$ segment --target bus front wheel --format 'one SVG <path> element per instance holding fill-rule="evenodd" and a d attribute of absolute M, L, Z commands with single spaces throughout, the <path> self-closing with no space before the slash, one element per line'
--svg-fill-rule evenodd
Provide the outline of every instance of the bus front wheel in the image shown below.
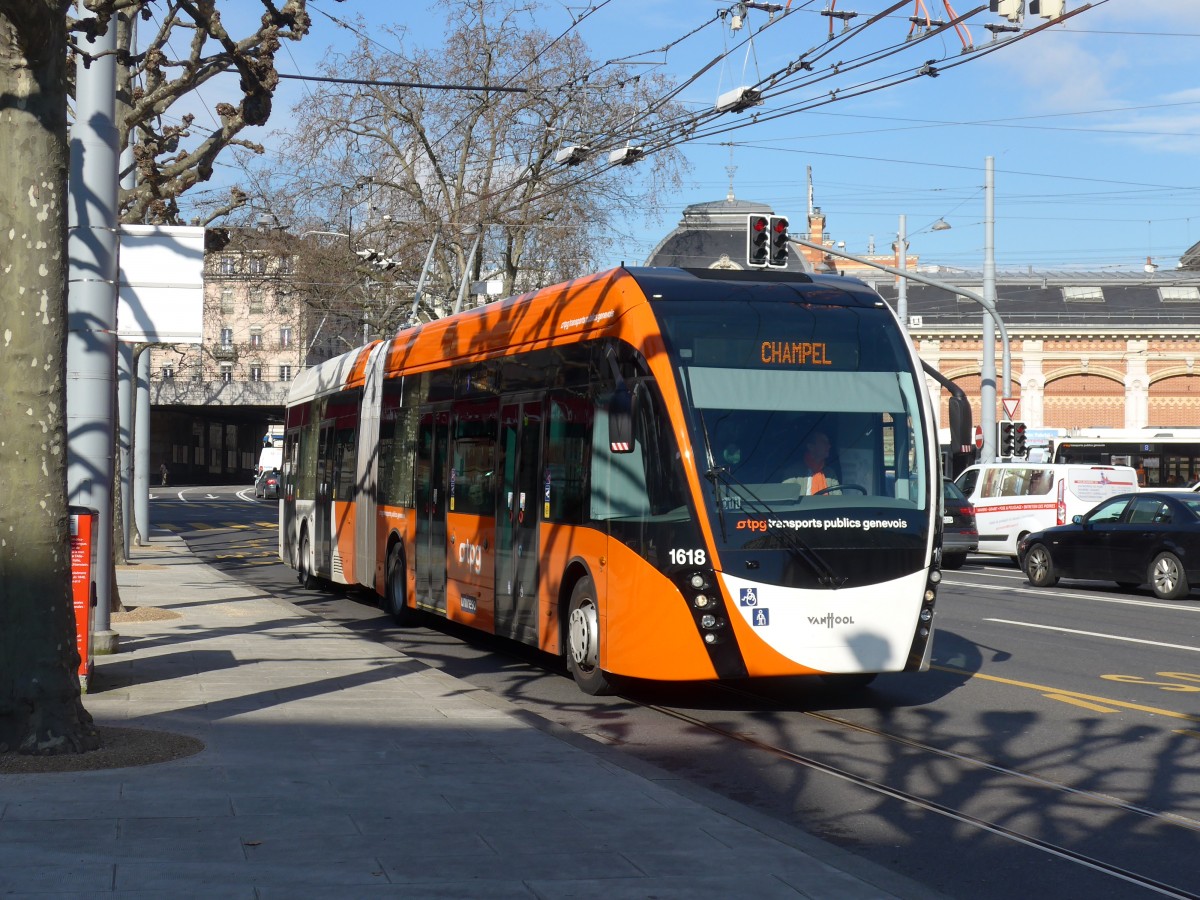
<path fill-rule="evenodd" d="M 570 598 L 567 622 L 567 666 L 572 676 L 581 690 L 590 695 L 596 696 L 612 694 L 612 687 L 600 666 L 600 629 L 595 587 L 591 579 L 586 576 L 576 584 Z"/>

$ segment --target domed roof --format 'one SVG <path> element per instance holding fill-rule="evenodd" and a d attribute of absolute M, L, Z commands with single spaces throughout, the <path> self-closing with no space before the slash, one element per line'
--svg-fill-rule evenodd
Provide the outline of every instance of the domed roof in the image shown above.
<path fill-rule="evenodd" d="M 748 216 L 753 215 L 771 215 L 775 212 L 769 204 L 736 199 L 730 193 L 725 199 L 693 204 L 686 207 L 679 225 L 656 246 L 646 261 L 646 266 L 671 266 L 687 268 L 715 268 L 746 269 Z M 811 272 L 797 248 L 793 246 L 786 271 L 797 272 Z"/>

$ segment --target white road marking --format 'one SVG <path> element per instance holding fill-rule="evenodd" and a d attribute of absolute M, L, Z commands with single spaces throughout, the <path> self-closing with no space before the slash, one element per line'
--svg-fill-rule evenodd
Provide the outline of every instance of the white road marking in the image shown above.
<path fill-rule="evenodd" d="M 1128 637 L 1032 623 L 992 618 L 985 618 L 984 621 L 1059 632 L 1153 646 L 1172 649 L 1179 649 L 1194 652 L 1200 652 L 1200 647 L 1175 644 Z"/>
<path fill-rule="evenodd" d="M 1161 602 L 1130 598 L 1115 597 L 1084 593 L 1082 589 L 1077 593 L 1052 592 L 1045 588 L 1037 588 L 1029 587 L 1023 588 L 1004 585 L 989 585 L 970 582 L 944 579 L 942 584 L 959 587 L 993 591 L 1011 591 L 1052 597 L 1057 596 L 1088 600 L 1097 602 L 1137 606 L 1186 612 L 1200 613 L 1200 606 L 1183 604 L 1178 602 Z"/>

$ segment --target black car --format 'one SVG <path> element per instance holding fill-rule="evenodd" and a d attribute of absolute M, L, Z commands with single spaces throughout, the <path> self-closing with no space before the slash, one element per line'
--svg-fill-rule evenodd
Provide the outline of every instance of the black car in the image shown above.
<path fill-rule="evenodd" d="M 975 552 L 978 548 L 978 532 L 974 507 L 954 482 L 948 479 L 943 479 L 943 536 L 942 567 L 946 569 L 958 569 L 964 564 L 967 552 Z"/>
<path fill-rule="evenodd" d="M 278 499 L 279 495 L 280 474 L 278 470 L 272 469 L 261 473 L 256 480 L 254 487 L 255 497 L 262 497 L 266 499 Z"/>
<path fill-rule="evenodd" d="M 1144 491 L 1113 495 L 1082 516 L 1075 516 L 1071 524 L 1053 527 L 1029 535 L 1018 544 L 1018 560 L 1032 586 L 1053 586 L 1060 577 L 1114 581 L 1127 590 L 1148 583 L 1160 599 L 1171 600 L 1187 597 L 1191 584 L 1200 582 L 1200 495 L 1186 492 Z"/>

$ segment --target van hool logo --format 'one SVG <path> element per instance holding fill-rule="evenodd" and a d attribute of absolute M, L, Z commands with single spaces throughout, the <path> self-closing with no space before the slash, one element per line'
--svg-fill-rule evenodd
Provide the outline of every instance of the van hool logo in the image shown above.
<path fill-rule="evenodd" d="M 837 616 L 831 613 L 820 617 L 808 616 L 809 625 L 820 625 L 831 629 L 838 625 L 851 625 L 855 624 L 852 616 Z"/>

